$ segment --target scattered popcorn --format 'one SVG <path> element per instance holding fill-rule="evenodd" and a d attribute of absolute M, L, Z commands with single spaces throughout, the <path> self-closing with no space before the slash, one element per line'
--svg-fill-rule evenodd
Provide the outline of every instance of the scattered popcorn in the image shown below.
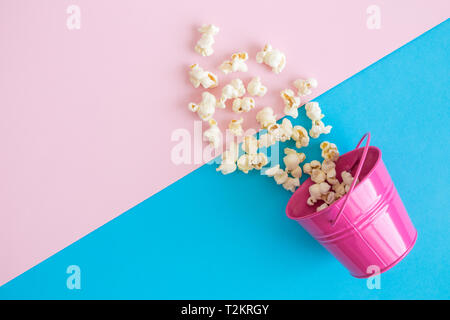
<path fill-rule="evenodd" d="M 249 158 L 250 163 L 254 169 L 259 170 L 268 163 L 268 159 L 266 155 L 263 153 L 260 153 L 256 154 L 251 154 Z"/>
<path fill-rule="evenodd" d="M 307 117 L 311 119 L 312 121 L 312 127 L 309 132 L 310 137 L 314 138 L 318 138 L 321 134 L 327 134 L 331 132 L 332 126 L 328 125 L 329 126 L 325 126 L 323 122 L 321 120 L 324 116 L 322 113 L 318 103 L 316 102 L 310 102 L 305 105 L 306 113 Z"/>
<path fill-rule="evenodd" d="M 216 103 L 216 99 L 215 96 L 208 92 L 203 92 L 202 95 L 202 100 L 199 104 L 191 103 L 189 104 L 189 108 L 192 112 L 196 112 L 202 120 L 207 121 L 211 119 L 215 112 Z"/>
<path fill-rule="evenodd" d="M 229 149 L 225 151 L 222 155 L 222 162 L 220 166 L 216 169 L 216 171 L 220 171 L 225 175 L 231 173 L 235 171 L 237 167 L 236 164 L 237 158 L 238 160 L 239 149 L 238 145 L 236 143 L 232 142 Z"/>
<path fill-rule="evenodd" d="M 301 102 L 299 97 L 295 97 L 294 92 L 290 89 L 286 89 L 282 91 L 281 91 L 280 95 L 284 102 L 285 106 L 284 113 L 289 116 L 296 118 L 298 117 L 298 109 L 300 105 L 300 101 Z"/>
<path fill-rule="evenodd" d="M 307 164 L 304 164 L 303 168 L 303 172 L 304 172 L 309 175 L 313 174 L 312 173 L 312 168 L 310 163 L 305 163 Z"/>
<path fill-rule="evenodd" d="M 247 174 L 249 171 L 253 169 L 253 167 L 250 162 L 250 155 L 248 154 L 244 154 L 240 156 L 237 162 L 237 165 L 239 169 L 240 170 Z"/>
<path fill-rule="evenodd" d="M 266 107 L 257 113 L 256 118 L 257 122 L 261 125 L 261 129 L 266 129 L 271 125 L 275 124 L 276 122 L 276 117 L 275 117 L 273 109 L 269 107 Z"/>
<path fill-rule="evenodd" d="M 309 132 L 309 135 L 313 138 L 317 138 L 322 134 L 328 134 L 331 132 L 332 126 L 329 125 L 325 126 L 323 122 L 320 120 L 315 120 L 313 121 L 312 122 L 312 127 Z"/>
<path fill-rule="evenodd" d="M 264 173 L 266 175 L 274 178 L 277 184 L 282 184 L 286 182 L 288 178 L 288 176 L 287 172 L 281 169 L 280 169 L 279 165 L 277 165 L 273 167 L 266 170 Z"/>
<path fill-rule="evenodd" d="M 285 118 L 286 119 L 283 119 L 281 126 L 281 132 L 280 141 L 284 142 L 285 141 L 290 140 L 293 133 L 293 127 L 291 122 L 289 119 Z"/>
<path fill-rule="evenodd" d="M 241 147 L 245 154 L 239 155 L 239 145 L 233 142 L 228 149 L 222 155 L 222 162 L 216 170 L 226 174 L 232 173 L 238 169 L 246 173 L 254 169 L 260 170 L 269 163 L 266 153 L 258 152 L 258 148 L 267 148 L 279 141 L 284 142 L 293 138 L 296 148 L 308 147 L 311 138 L 317 138 L 322 134 L 327 134 L 331 132 L 332 126 L 324 124 L 322 111 L 318 102 L 310 102 L 305 105 L 306 115 L 313 122 L 310 131 L 299 125 L 293 126 L 290 120 L 286 118 L 277 123 L 273 108 L 265 107 L 256 114 L 256 119 L 262 129 L 267 129 L 267 133 L 260 135 L 259 139 L 252 135 L 244 136 Z M 342 182 L 337 178 L 336 163 L 339 157 L 339 152 L 335 144 L 325 141 L 320 144 L 323 162 L 315 160 L 300 166 L 306 159 L 306 155 L 290 148 L 285 148 L 283 160 L 286 169 L 281 169 L 279 164 L 266 170 L 264 174 L 272 178 L 286 190 L 293 192 L 300 186 L 300 179 L 304 172 L 310 176 L 314 184 L 309 187 L 310 195 L 306 203 L 311 206 L 317 204 L 316 212 L 323 210 L 342 197 L 349 191 L 353 178 L 350 172 L 345 171 L 341 173 Z M 201 103 L 189 103 L 189 109 L 197 113 L 202 120 L 209 122 L 209 128 L 203 132 L 203 139 L 209 141 L 210 145 L 216 148 L 220 145 L 222 135 L 217 123 L 213 118 L 216 108 L 225 108 L 228 100 L 233 99 L 232 111 L 236 113 L 248 112 L 255 108 L 256 103 L 254 97 L 263 97 L 269 89 L 261 83 L 261 77 L 253 77 L 246 87 L 241 79 L 235 79 L 222 88 L 220 99 L 208 92 L 203 92 Z M 298 110 L 301 104 L 301 97 L 311 94 L 313 89 L 317 88 L 318 84 L 317 80 L 313 78 L 295 80 L 293 84 L 296 90 L 286 89 L 279 93 L 284 103 L 284 113 L 294 118 L 298 118 Z M 272 48 L 270 44 L 266 44 L 262 50 L 256 54 L 256 62 L 267 64 L 276 75 L 283 70 L 286 64 L 286 56 L 281 51 Z M 217 87 L 219 83 L 218 78 L 215 74 L 204 70 L 197 64 L 190 65 L 189 78 L 195 88 L 201 86 L 206 89 Z M 213 25 L 204 25 L 198 29 L 202 35 L 195 47 L 195 51 L 204 56 L 213 54 L 214 37 L 220 29 Z M 230 60 L 223 62 L 218 68 L 226 74 L 237 72 L 246 72 L 248 68 L 246 63 L 249 55 L 245 52 L 233 53 Z M 242 126 L 244 118 L 230 120 L 228 128 L 233 135 L 240 136 L 244 134 Z M 245 97 L 246 90 L 250 96 Z"/>
<path fill-rule="evenodd" d="M 222 162 L 218 168 L 215 170 L 223 173 L 224 175 L 232 173 L 236 170 L 237 166 L 236 167 L 236 162 L 232 162 L 228 160 L 224 159 L 226 160 L 222 160 Z"/>
<path fill-rule="evenodd" d="M 311 94 L 312 90 L 310 89 L 316 88 L 318 84 L 317 80 L 313 78 L 310 78 L 305 80 L 303 79 L 299 79 L 293 82 L 294 87 L 297 89 L 297 94 L 300 96 L 305 96 Z"/>
<path fill-rule="evenodd" d="M 248 135 L 243 138 L 242 146 L 242 150 L 246 153 L 249 154 L 256 154 L 258 149 L 258 143 L 257 139 L 253 136 L 252 135 Z"/>
<path fill-rule="evenodd" d="M 237 113 L 247 112 L 251 110 L 255 107 L 255 101 L 253 98 L 249 97 L 246 97 L 242 98 L 238 98 L 234 99 L 232 107 L 232 110 Z"/>
<path fill-rule="evenodd" d="M 190 66 L 189 76 L 190 80 L 190 81 L 193 85 L 196 89 L 197 88 L 201 85 L 206 89 L 210 88 L 214 88 L 218 86 L 219 83 L 218 78 L 216 75 L 208 71 L 204 71 L 198 64 L 194 64 Z"/>
<path fill-rule="evenodd" d="M 252 170 L 254 169 L 259 170 L 268 163 L 268 160 L 266 155 L 262 153 L 257 153 L 259 154 L 244 154 L 238 159 L 237 164 L 238 168 L 245 173 L 247 173 Z"/>
<path fill-rule="evenodd" d="M 307 117 L 313 121 L 317 120 L 321 120 L 324 116 L 319 105 L 319 103 L 315 102 L 310 102 L 305 104 L 306 113 Z"/>
<path fill-rule="evenodd" d="M 222 95 L 220 99 L 219 98 L 218 106 L 221 108 L 225 108 L 225 102 L 229 99 L 233 99 L 238 98 L 244 96 L 245 92 L 246 92 L 245 87 L 241 79 L 233 79 L 230 83 L 224 86 L 222 90 Z"/>
<path fill-rule="evenodd" d="M 306 157 L 304 153 L 298 153 L 295 149 L 285 148 L 283 152 L 287 155 L 283 158 L 283 161 L 285 165 L 287 170 L 290 171 L 295 170 L 299 165 L 302 162 L 306 159 Z"/>
<path fill-rule="evenodd" d="M 241 117 L 240 119 L 236 120 L 235 119 L 231 120 L 228 127 L 231 133 L 236 136 L 240 136 L 243 134 L 243 130 L 242 125 L 244 119 Z"/>
<path fill-rule="evenodd" d="M 295 142 L 296 140 L 296 147 L 300 149 L 302 147 L 307 147 L 309 144 L 310 138 L 309 138 L 307 130 L 303 127 L 298 125 L 293 127 L 292 138 Z"/>
<path fill-rule="evenodd" d="M 327 159 L 325 160 L 330 160 L 334 162 L 339 158 L 339 153 L 336 145 L 335 144 L 325 141 L 320 144 L 320 147 L 322 151 L 322 158 Z"/>
<path fill-rule="evenodd" d="M 210 119 L 209 122 L 210 128 L 203 133 L 203 139 L 209 142 L 214 148 L 218 148 L 219 145 L 221 140 L 221 132 L 218 126 L 216 121 L 214 119 Z"/>
<path fill-rule="evenodd" d="M 276 49 L 273 49 L 271 45 L 270 44 L 266 44 L 263 49 L 262 51 L 257 53 L 256 59 L 258 63 L 264 63 L 272 68 L 272 71 L 277 74 L 281 72 L 284 68 L 286 64 L 286 58 L 284 54 L 280 51 Z"/>
<path fill-rule="evenodd" d="M 289 177 L 287 179 L 282 185 L 286 190 L 293 192 L 295 192 L 296 187 L 300 186 L 300 183 L 299 178 L 295 178 Z"/>
<path fill-rule="evenodd" d="M 276 139 L 270 134 L 266 133 L 266 134 L 261 135 L 258 141 L 258 148 L 267 148 L 271 146 L 276 143 Z"/>
<path fill-rule="evenodd" d="M 327 203 L 323 203 L 323 204 L 316 208 L 316 212 L 318 212 L 328 207 L 329 205 Z"/>
<path fill-rule="evenodd" d="M 204 25 L 197 30 L 202 34 L 195 47 L 195 51 L 202 55 L 203 56 L 208 56 L 212 55 L 214 51 L 212 47 L 215 41 L 214 40 L 214 36 L 219 32 L 219 28 L 211 24 L 207 25 Z"/>
<path fill-rule="evenodd" d="M 240 53 L 235 53 L 231 56 L 231 60 L 227 61 L 224 61 L 219 67 L 219 69 L 223 71 L 226 74 L 233 72 L 247 72 L 248 68 L 245 62 L 248 58 L 248 54 L 245 52 L 238 52 Z"/>
<path fill-rule="evenodd" d="M 286 141 L 290 139 L 293 131 L 292 123 L 289 121 L 291 120 L 284 118 L 281 125 L 277 124 L 278 123 L 273 124 L 268 127 L 268 133 L 273 136 L 273 138 L 277 141 L 285 142 Z"/>
<path fill-rule="evenodd" d="M 248 83 L 247 87 L 247 90 L 251 96 L 257 96 L 261 97 L 265 95 L 267 91 L 267 87 L 264 86 L 261 82 L 261 81 L 259 77 L 255 77 Z"/>

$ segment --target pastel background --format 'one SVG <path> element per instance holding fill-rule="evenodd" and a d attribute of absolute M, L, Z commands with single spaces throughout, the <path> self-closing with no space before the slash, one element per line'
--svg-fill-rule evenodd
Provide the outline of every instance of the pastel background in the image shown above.
<path fill-rule="evenodd" d="M 0 298 L 448 298 L 448 209 L 448 155 L 448 98 L 449 25 L 446 21 L 412 42 L 408 42 L 447 19 L 449 6 L 446 1 L 378 1 L 382 15 L 381 30 L 368 30 L 366 8 L 375 3 L 362 1 L 290 2 L 246 2 L 240 11 L 214 2 L 167 2 L 155 4 L 145 1 L 0 1 L 0 141 L 1 145 L 0 188 L 0 283 L 5 283 L 45 259 L 47 260 L 0 288 Z M 190 87 L 185 68 L 194 61 L 218 73 L 217 66 L 235 50 L 247 50 L 252 58 L 267 40 L 287 53 L 288 67 L 279 77 L 252 61 L 243 81 L 258 74 L 273 92 L 257 105 L 272 105 L 281 116 L 282 105 L 277 93 L 297 77 L 316 76 L 321 84 L 315 93 L 334 129 L 328 139 L 337 143 L 343 152 L 350 150 L 363 133 L 370 130 L 414 223 L 419 232 L 418 242 L 406 260 L 383 276 L 383 290 L 368 290 L 364 280 L 352 279 L 338 263 L 283 212 L 290 194 L 259 174 L 220 176 L 212 166 L 197 164 L 176 166 L 170 161 L 171 132 L 179 127 L 191 130 L 196 116 L 187 110 L 186 103 L 199 98 L 201 92 Z M 208 58 L 199 57 L 192 49 L 198 37 L 196 26 L 209 21 L 222 27 L 215 44 L 216 54 Z M 68 290 L 65 284 L 67 265 L 78 264 L 82 270 L 82 290 Z M 81 9 L 81 30 L 66 30 L 67 5 L 76 3 Z M 222 127 L 234 116 L 230 111 L 218 114 Z M 256 127 L 253 113 L 247 115 L 245 127 Z M 308 150 L 310 157 L 318 157 L 316 140 Z M 198 196 L 205 188 L 212 191 L 206 199 Z M 301 111 L 298 122 L 307 124 Z M 83 237 L 117 216 L 112 222 Z M 234 77 L 221 77 L 223 84 Z"/>

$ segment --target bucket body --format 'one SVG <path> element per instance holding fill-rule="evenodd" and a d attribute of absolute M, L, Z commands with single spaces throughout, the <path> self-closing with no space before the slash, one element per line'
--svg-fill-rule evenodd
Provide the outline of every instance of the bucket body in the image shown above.
<path fill-rule="evenodd" d="M 377 147 L 369 146 L 359 176 L 359 181 L 348 195 L 347 203 L 338 220 L 333 224 L 344 202 L 344 197 L 335 202 L 326 209 L 316 212 L 316 207 L 320 204 L 310 207 L 305 203 L 309 195 L 309 188 L 313 183 L 310 178 L 303 183 L 293 195 L 289 201 L 286 210 L 288 217 L 295 220 L 343 264 L 354 277 L 363 278 L 372 276 L 374 271 L 384 272 L 400 261 L 412 248 L 417 237 L 417 232 L 412 223 L 387 170 L 381 158 L 381 152 Z M 355 176 L 355 163 L 360 162 L 364 148 L 359 148 L 340 156 L 336 164 L 336 170 L 339 176 L 343 170 L 350 171 Z"/>

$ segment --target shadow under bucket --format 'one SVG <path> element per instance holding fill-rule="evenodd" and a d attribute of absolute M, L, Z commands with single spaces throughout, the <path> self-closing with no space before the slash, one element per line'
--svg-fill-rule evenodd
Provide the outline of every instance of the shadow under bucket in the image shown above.
<path fill-rule="evenodd" d="M 308 207 L 309 188 L 313 183 L 310 177 L 300 186 L 290 199 L 287 205 L 286 212 L 288 217 L 296 221 L 305 229 L 346 267 L 355 278 L 366 278 L 372 276 L 375 267 L 381 273 L 391 268 L 404 258 L 412 248 L 417 238 L 417 232 L 412 223 L 386 168 L 381 158 L 381 151 L 377 147 L 369 146 L 370 140 L 370 133 L 366 133 L 354 150 L 340 156 L 336 164 L 336 171 L 339 178 L 342 171 L 349 171 L 355 177 L 354 181 L 346 195 L 322 211 L 316 212 L 317 205 Z M 367 144 L 363 149 L 359 147 L 367 135 Z"/>

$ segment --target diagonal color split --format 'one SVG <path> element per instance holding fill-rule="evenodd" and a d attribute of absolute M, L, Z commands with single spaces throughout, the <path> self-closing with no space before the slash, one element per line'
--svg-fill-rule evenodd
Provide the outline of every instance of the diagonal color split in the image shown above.
<path fill-rule="evenodd" d="M 364 131 L 371 130 L 374 144 L 381 148 L 385 162 L 408 211 L 420 235 L 416 246 L 404 261 L 382 276 L 382 290 L 368 290 L 365 281 L 352 278 L 343 267 L 296 224 L 285 217 L 284 208 L 290 195 L 268 178 L 255 173 L 223 176 L 216 173 L 213 167 L 205 165 L 0 288 L 0 299 L 59 298 L 192 299 L 316 299 L 392 299 L 449 298 L 449 263 L 447 234 L 450 227 L 446 209 L 450 204 L 447 194 L 449 168 L 443 164 L 450 155 L 450 147 L 442 141 L 449 141 L 447 104 L 450 97 L 448 73 L 450 25 L 447 21 L 317 98 L 335 128 L 326 139 L 337 143 L 342 152 L 350 151 Z M 81 290 L 69 290 L 66 286 L 66 267 L 77 264 L 81 270 Z M 305 152 L 313 158 L 319 158 L 317 140 Z M 439 175 L 432 175 L 432 168 L 439 168 Z M 304 118 L 304 109 L 299 118 Z"/>

